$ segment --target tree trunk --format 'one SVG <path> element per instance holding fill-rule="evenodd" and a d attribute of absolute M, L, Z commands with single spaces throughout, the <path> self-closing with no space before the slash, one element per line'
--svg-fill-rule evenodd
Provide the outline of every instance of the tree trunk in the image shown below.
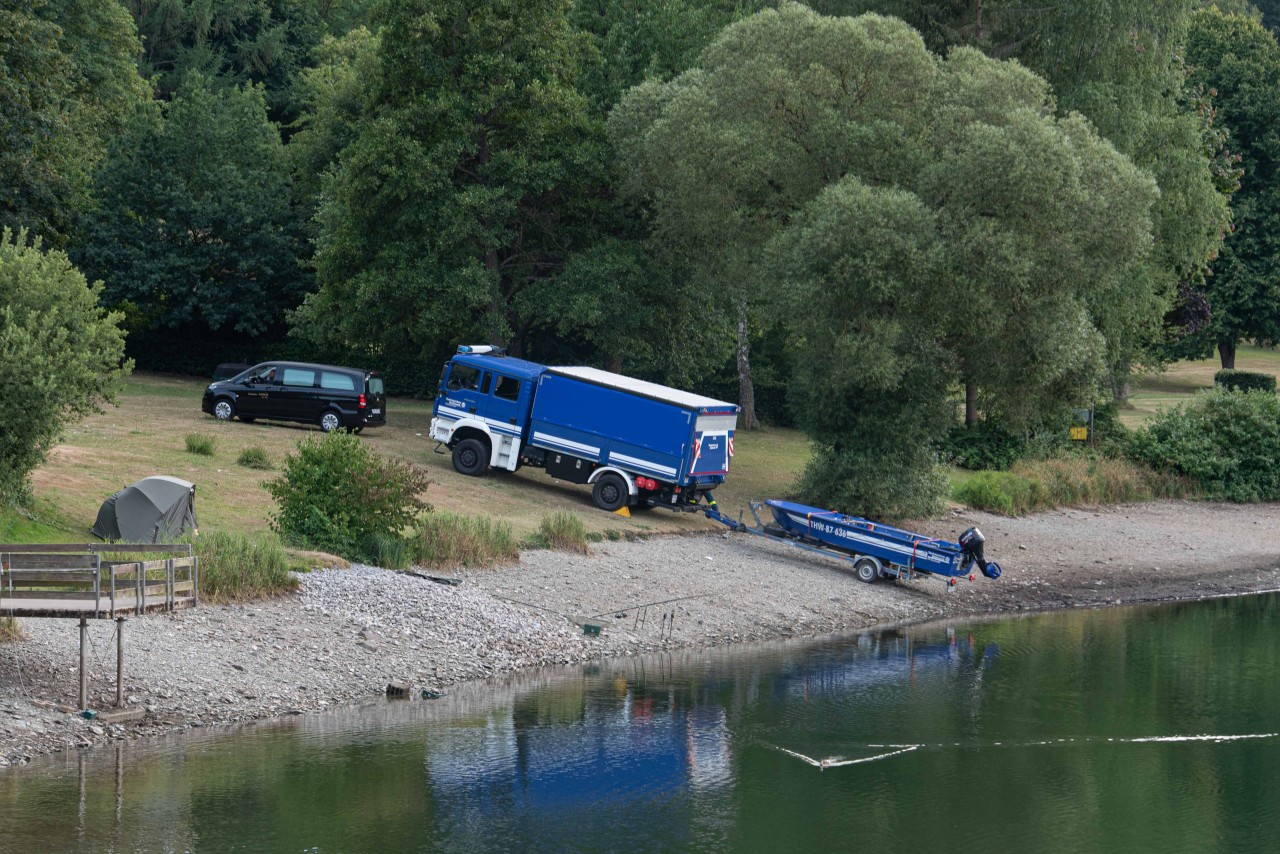
<path fill-rule="evenodd" d="M 975 384 L 971 382 L 965 382 L 965 413 L 964 422 L 966 427 L 972 427 L 977 424 L 978 420 L 977 397 L 977 389 Z"/>
<path fill-rule="evenodd" d="M 740 302 L 739 311 L 737 361 L 740 386 L 739 403 L 741 411 L 739 429 L 756 430 L 760 425 L 755 412 L 754 391 L 749 359 L 749 347 L 747 317 L 747 306 L 745 300 Z"/>
<path fill-rule="evenodd" d="M 1229 342 L 1223 341 L 1218 341 L 1218 348 L 1222 370 L 1231 370 L 1235 369 L 1236 346 L 1236 342 L 1233 340 Z"/>

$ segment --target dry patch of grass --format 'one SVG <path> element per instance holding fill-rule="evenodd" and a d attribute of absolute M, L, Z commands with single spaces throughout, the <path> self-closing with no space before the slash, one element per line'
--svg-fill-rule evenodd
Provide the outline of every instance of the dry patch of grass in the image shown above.
<path fill-rule="evenodd" d="M 296 451 L 297 442 L 319 430 L 314 426 L 269 422 L 219 422 L 199 409 L 206 381 L 141 373 L 129 378 L 119 404 L 69 427 L 62 442 L 33 476 L 36 495 L 53 502 L 77 539 L 86 538 L 103 500 L 130 483 L 151 475 L 168 474 L 197 484 L 196 507 L 202 528 L 249 532 L 268 531 L 274 503 L 262 484 L 274 474 L 237 464 L 244 451 L 255 447 L 276 463 Z M 536 468 L 471 478 L 455 473 L 448 454 L 433 453 L 435 444 L 426 437 L 431 416 L 431 402 L 393 398 L 388 403 L 388 425 L 363 431 L 361 438 L 375 453 L 425 466 L 433 482 L 427 497 L 434 507 L 464 516 L 488 516 L 505 521 L 519 540 L 536 533 L 548 513 L 578 513 L 589 535 L 598 537 L 687 532 L 717 528 L 700 514 L 657 511 L 637 514 L 629 519 L 597 510 L 591 503 L 590 488 L 555 480 Z M 772 430 L 737 434 L 733 470 L 716 497 L 725 513 L 746 505 L 747 500 L 786 496 L 809 455 L 809 441 L 795 430 Z M 213 456 L 199 456 L 186 452 L 185 435 L 196 432 L 214 439 Z"/>
<path fill-rule="evenodd" d="M 1143 425 L 1156 413 L 1184 402 L 1201 390 L 1212 388 L 1214 374 L 1222 368 L 1219 359 L 1215 357 L 1210 359 L 1178 362 L 1170 366 L 1162 373 L 1143 375 L 1135 378 L 1128 407 L 1120 413 L 1122 423 L 1131 428 Z M 1243 344 L 1237 351 L 1236 364 L 1237 369 L 1280 376 L 1280 350 Z"/>

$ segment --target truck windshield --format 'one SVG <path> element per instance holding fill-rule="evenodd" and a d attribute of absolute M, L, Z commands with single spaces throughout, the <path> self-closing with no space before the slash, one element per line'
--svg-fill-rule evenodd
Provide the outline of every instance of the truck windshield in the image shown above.
<path fill-rule="evenodd" d="M 481 373 L 479 369 L 463 364 L 453 364 L 446 387 L 451 391 L 471 390 L 477 389 L 479 385 L 478 381 Z"/>

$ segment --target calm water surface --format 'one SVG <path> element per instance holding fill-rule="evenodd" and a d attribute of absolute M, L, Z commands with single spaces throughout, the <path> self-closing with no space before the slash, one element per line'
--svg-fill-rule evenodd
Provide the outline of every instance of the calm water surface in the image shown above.
<path fill-rule="evenodd" d="M 507 684 L 462 686 L 443 700 L 378 704 L 266 726 L 219 731 L 44 760 L 0 775 L 0 852 L 229 851 L 333 852 L 632 851 L 1214 852 L 1280 852 L 1280 596 L 1268 595 L 1178 605 L 1055 614 L 1000 622 L 949 625 L 712 654 L 682 654 L 525 676 Z"/>

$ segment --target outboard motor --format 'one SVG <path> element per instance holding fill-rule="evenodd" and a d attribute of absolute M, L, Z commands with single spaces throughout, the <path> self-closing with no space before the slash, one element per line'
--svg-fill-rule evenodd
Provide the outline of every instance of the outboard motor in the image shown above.
<path fill-rule="evenodd" d="M 976 562 L 985 577 L 992 579 L 1000 577 L 1001 569 L 996 562 L 987 562 L 984 557 L 984 548 L 985 538 L 977 527 L 972 527 L 964 532 L 959 538 L 958 543 L 967 560 L 966 569 Z"/>

